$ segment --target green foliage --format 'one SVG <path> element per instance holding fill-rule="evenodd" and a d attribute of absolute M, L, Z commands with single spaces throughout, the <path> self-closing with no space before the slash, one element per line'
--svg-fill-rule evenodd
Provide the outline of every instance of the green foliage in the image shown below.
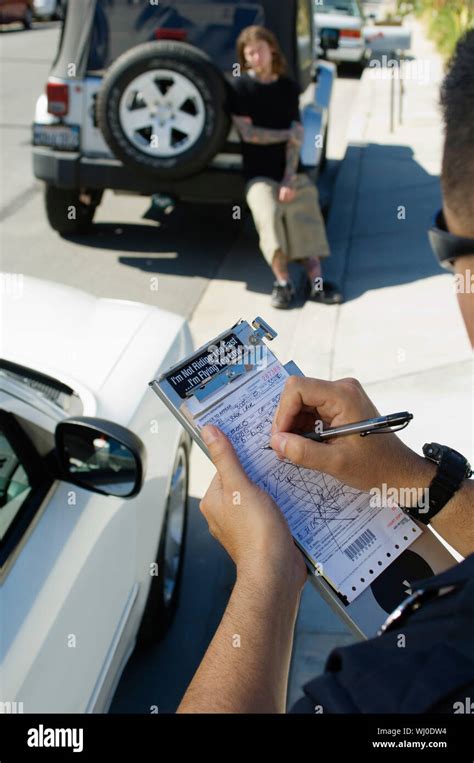
<path fill-rule="evenodd" d="M 474 28 L 474 0 L 398 0 L 398 13 L 403 16 L 413 12 L 425 21 L 430 38 L 434 40 L 441 54 L 446 58 L 450 57 L 454 51 L 458 39 L 469 29 Z"/>

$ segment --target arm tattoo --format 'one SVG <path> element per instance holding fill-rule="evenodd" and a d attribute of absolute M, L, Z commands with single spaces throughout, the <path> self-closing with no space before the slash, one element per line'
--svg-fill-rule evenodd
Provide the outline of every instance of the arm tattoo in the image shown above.
<path fill-rule="evenodd" d="M 290 133 L 290 137 L 287 144 L 286 151 L 286 164 L 284 176 L 282 183 L 283 186 L 292 187 L 295 179 L 300 156 L 300 149 L 303 142 L 304 134 L 304 129 L 301 123 L 293 121 L 291 126 Z"/>
<path fill-rule="evenodd" d="M 269 145 L 287 142 L 290 138 L 293 130 L 283 129 L 274 129 L 257 127 L 247 121 L 246 117 L 237 116 L 233 115 L 232 119 L 244 142 L 259 145 Z"/>

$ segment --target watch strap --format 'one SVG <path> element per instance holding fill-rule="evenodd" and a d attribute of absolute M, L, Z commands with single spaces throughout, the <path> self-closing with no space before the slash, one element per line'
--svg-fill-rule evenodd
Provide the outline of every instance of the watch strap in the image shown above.
<path fill-rule="evenodd" d="M 442 448 L 440 459 L 437 466 L 437 471 L 430 484 L 428 491 L 429 508 L 427 512 L 426 505 L 414 507 L 408 512 L 414 517 L 426 525 L 430 523 L 432 519 L 448 502 L 459 488 L 466 477 L 467 460 L 461 454 L 449 448 Z"/>
<path fill-rule="evenodd" d="M 430 484 L 429 491 L 429 511 L 423 518 L 428 522 L 441 510 L 452 497 L 459 488 L 464 479 L 466 468 L 464 458 L 464 462 L 456 455 L 453 459 L 453 452 L 446 450 L 443 453 L 435 475 Z"/>

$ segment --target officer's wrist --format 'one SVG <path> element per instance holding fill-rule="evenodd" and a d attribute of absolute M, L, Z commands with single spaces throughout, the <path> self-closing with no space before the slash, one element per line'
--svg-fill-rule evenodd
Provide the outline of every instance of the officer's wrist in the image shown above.
<path fill-rule="evenodd" d="M 270 556 L 264 559 L 249 561 L 237 564 L 237 585 L 248 590 L 263 592 L 266 598 L 271 597 L 273 592 L 277 596 L 285 595 L 290 601 L 297 601 L 306 577 L 301 575 L 301 568 L 296 564 L 296 560 L 293 554 L 279 559 L 274 559 Z"/>
<path fill-rule="evenodd" d="M 395 477 L 394 486 L 398 494 L 397 502 L 403 508 L 429 507 L 429 490 L 430 484 L 436 473 L 436 465 L 408 448 L 409 452 L 400 464 Z"/>
<path fill-rule="evenodd" d="M 428 492 L 430 484 L 436 472 L 436 466 L 404 444 L 394 435 L 387 435 L 387 448 L 383 454 L 384 458 L 380 460 L 377 472 L 378 480 L 369 491 L 374 497 L 379 496 L 381 501 L 381 505 L 388 503 L 396 503 L 402 508 L 410 508 L 422 505 L 428 502 Z"/>

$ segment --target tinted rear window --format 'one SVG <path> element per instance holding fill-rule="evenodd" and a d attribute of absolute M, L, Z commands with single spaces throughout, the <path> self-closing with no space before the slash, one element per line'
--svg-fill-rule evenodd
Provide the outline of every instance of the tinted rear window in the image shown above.
<path fill-rule="evenodd" d="M 156 5 L 148 0 L 97 0 L 91 45 L 87 67 L 89 71 L 100 71 L 105 69 L 122 53 L 142 43 L 175 36 L 205 51 L 222 71 L 230 72 L 236 60 L 235 44 L 240 31 L 251 24 L 265 24 L 264 12 L 261 3 L 243 2 L 222 2 L 218 0 L 203 2 L 196 0 L 162 0 Z"/>

